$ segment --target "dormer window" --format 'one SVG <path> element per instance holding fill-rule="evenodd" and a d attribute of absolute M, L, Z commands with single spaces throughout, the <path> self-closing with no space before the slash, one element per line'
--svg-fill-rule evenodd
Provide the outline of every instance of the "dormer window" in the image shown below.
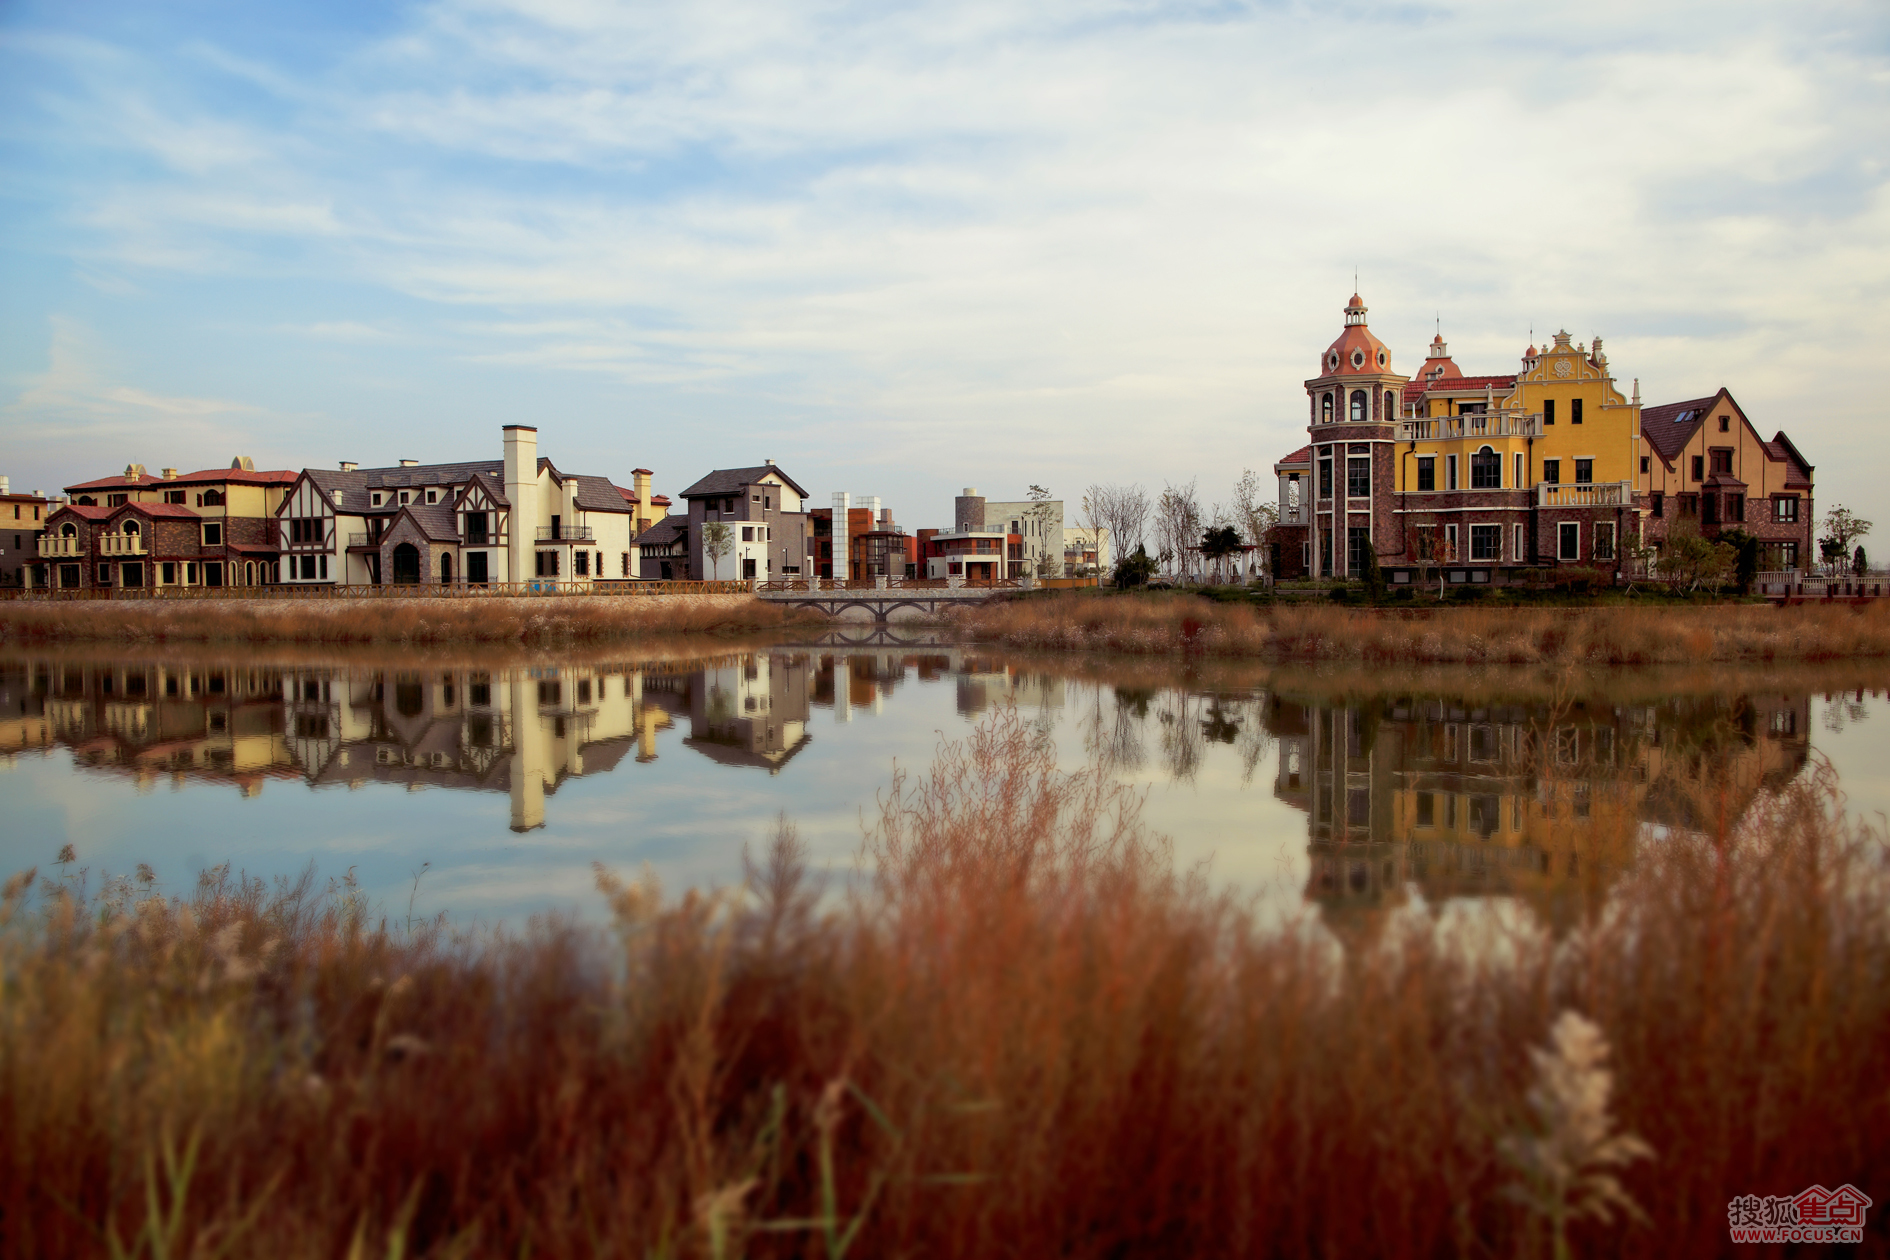
<path fill-rule="evenodd" d="M 1365 356 L 1363 351 L 1355 349 L 1351 357 L 1352 366 L 1356 369 L 1362 368 L 1365 362 Z"/>
<path fill-rule="evenodd" d="M 437 504 L 437 490 L 430 488 L 426 492 L 426 501 L 428 505 Z"/>
<path fill-rule="evenodd" d="M 410 501 L 410 492 L 406 490 L 399 491 L 399 503 L 406 506 Z"/>
<path fill-rule="evenodd" d="M 382 506 L 383 498 L 381 492 L 374 492 L 371 497 L 371 505 L 375 507 Z"/>

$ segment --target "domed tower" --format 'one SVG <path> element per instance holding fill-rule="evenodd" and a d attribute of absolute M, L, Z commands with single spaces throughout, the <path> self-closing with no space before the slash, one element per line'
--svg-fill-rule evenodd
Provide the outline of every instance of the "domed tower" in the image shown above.
<path fill-rule="evenodd" d="M 1313 497 L 1311 562 L 1316 577 L 1361 577 L 1375 555 L 1400 555 L 1399 523 L 1393 512 L 1395 446 L 1403 389 L 1410 379 L 1393 371 L 1390 350 L 1369 330 L 1365 303 L 1356 292 L 1345 307 L 1343 331 L 1321 356 L 1319 375 L 1304 382 L 1309 396 Z"/>

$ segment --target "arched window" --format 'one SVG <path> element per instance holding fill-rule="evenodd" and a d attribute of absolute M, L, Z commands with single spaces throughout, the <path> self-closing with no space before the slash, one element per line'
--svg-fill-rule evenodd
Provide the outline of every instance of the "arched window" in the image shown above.
<path fill-rule="evenodd" d="M 139 523 L 134 519 L 126 519 L 122 525 L 122 531 L 125 535 L 136 536 L 139 534 Z"/>
<path fill-rule="evenodd" d="M 1321 412 L 1321 423 L 1331 423 L 1334 417 L 1334 398 L 1332 393 L 1328 391 L 1322 395 Z"/>
<path fill-rule="evenodd" d="M 451 584 L 453 580 L 453 561 L 450 553 L 443 553 L 440 557 L 440 582 L 444 584 Z"/>
<path fill-rule="evenodd" d="M 1350 406 L 1349 419 L 1354 422 L 1362 422 L 1369 419 L 1369 399 L 1365 390 L 1355 390 L 1351 393 L 1349 402 Z"/>
<path fill-rule="evenodd" d="M 1471 456 L 1471 484 L 1473 489 L 1491 489 L 1500 488 L 1501 459 L 1490 446 L 1486 445 Z"/>
<path fill-rule="evenodd" d="M 209 490 L 200 496 L 200 502 L 202 506 L 222 506 L 225 502 L 225 495 L 219 490 Z"/>
<path fill-rule="evenodd" d="M 74 525 L 70 523 L 66 523 L 61 526 L 60 535 L 67 538 L 74 537 L 76 533 Z"/>

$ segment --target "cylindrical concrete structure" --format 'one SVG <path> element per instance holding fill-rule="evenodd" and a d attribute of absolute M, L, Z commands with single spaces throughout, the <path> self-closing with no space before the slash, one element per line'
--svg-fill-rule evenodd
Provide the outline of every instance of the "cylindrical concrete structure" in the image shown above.
<path fill-rule="evenodd" d="M 984 530 L 984 520 L 985 498 L 980 495 L 975 487 L 966 487 L 963 494 L 955 498 L 954 517 L 954 529 L 959 532 Z"/>

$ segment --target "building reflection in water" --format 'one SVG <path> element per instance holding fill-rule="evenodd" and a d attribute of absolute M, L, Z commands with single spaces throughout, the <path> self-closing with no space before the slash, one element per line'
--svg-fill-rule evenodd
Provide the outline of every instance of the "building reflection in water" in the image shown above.
<path fill-rule="evenodd" d="M 1633 705 L 1489 703 L 1471 705 L 1430 697 L 1383 697 L 1345 703 L 1273 695 L 1267 725 L 1279 744 L 1275 795 L 1307 815 L 1310 866 L 1306 895 L 1332 919 L 1399 903 L 1412 887 L 1433 903 L 1448 897 L 1566 890 L 1584 875 L 1583 864 L 1627 857 L 1596 849 L 1612 840 L 1630 845 L 1651 826 L 1701 826 L 1695 788 L 1703 774 L 1735 787 L 1734 817 L 1764 788 L 1782 786 L 1804 766 L 1809 754 L 1809 698 L 1784 696 L 1686 696 Z"/>
<path fill-rule="evenodd" d="M 723 765 L 778 773 L 812 741 L 812 711 L 827 707 L 841 723 L 880 713 L 886 698 L 907 681 L 957 680 L 958 711 L 971 717 L 1002 702 L 1054 709 L 1062 704 L 1062 682 L 955 648 L 903 646 L 863 650 L 779 649 L 674 665 L 594 665 L 495 669 L 67 662 L 52 658 L 0 662 L 0 756 L 67 746 L 81 769 L 129 777 L 145 792 L 162 780 L 222 782 L 255 797 L 269 778 L 356 789 L 373 784 L 507 793 L 512 830 L 528 831 L 546 824 L 546 800 L 569 778 L 610 772 L 630 756 L 644 764 L 660 758 L 659 733 L 687 727 L 681 746 Z"/>

